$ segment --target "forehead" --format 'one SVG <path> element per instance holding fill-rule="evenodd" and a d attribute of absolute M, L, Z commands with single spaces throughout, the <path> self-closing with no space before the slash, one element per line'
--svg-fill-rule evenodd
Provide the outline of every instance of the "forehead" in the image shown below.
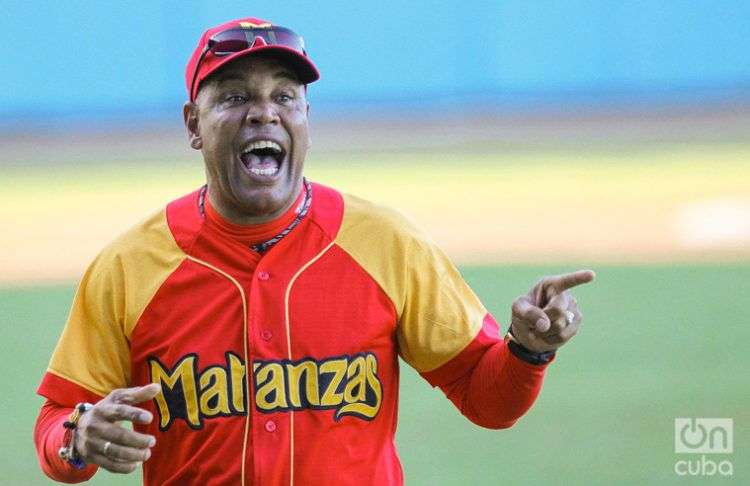
<path fill-rule="evenodd" d="M 286 63 L 278 59 L 269 57 L 257 56 L 244 56 L 230 62 L 212 74 L 207 81 L 212 81 L 218 83 L 233 81 L 252 81 L 269 80 L 290 81 L 301 85 L 294 70 L 289 67 Z"/>

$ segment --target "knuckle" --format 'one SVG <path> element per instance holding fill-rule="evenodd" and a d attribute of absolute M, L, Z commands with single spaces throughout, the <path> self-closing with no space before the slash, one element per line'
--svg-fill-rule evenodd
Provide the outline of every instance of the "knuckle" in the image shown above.
<path fill-rule="evenodd" d="M 92 420 L 87 422 L 81 426 L 77 428 L 78 432 L 85 437 L 88 438 L 88 436 L 92 435 L 96 436 L 100 434 L 102 430 L 101 422 L 96 420 Z"/>
<path fill-rule="evenodd" d="M 119 426 L 112 426 L 109 436 L 111 437 L 111 440 L 118 443 L 122 443 L 124 439 L 126 434 L 126 430 Z"/>
<path fill-rule="evenodd" d="M 142 460 L 142 450 L 131 447 L 121 447 L 121 455 L 120 460 L 129 462 L 138 461 Z"/>
<path fill-rule="evenodd" d="M 102 410 L 102 414 L 105 418 L 109 420 L 113 419 L 117 416 L 119 409 L 120 406 L 116 403 L 111 403 L 105 408 L 107 409 Z"/>
<path fill-rule="evenodd" d="M 127 420 L 133 421 L 133 420 L 137 415 L 137 410 L 135 410 L 131 407 L 127 405 L 119 405 L 116 411 L 118 417 L 122 419 Z"/>
<path fill-rule="evenodd" d="M 142 450 L 137 449 L 130 447 L 122 447 L 121 452 L 120 459 L 126 461 L 135 461 L 142 460 L 143 456 Z"/>
<path fill-rule="evenodd" d="M 97 417 L 101 417 L 106 415 L 106 411 L 107 403 L 103 400 L 95 405 L 89 412 L 82 417 L 81 421 L 84 421 L 86 419 L 86 415 Z"/>
<path fill-rule="evenodd" d="M 116 460 L 122 460 L 126 458 L 124 453 L 123 448 L 115 444 L 111 444 L 107 452 L 107 456 L 111 459 Z"/>

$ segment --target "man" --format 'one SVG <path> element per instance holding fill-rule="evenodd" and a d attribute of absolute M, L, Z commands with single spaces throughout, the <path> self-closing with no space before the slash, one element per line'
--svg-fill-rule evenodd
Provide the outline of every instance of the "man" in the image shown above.
<path fill-rule="evenodd" d="M 203 154 L 207 185 L 175 201 L 115 241 L 99 255 L 83 276 L 66 326 L 38 391 L 47 398 L 34 431 L 41 467 L 53 479 L 72 482 L 90 478 L 98 467 L 125 474 L 143 466 L 145 484 L 402 484 L 402 474 L 394 444 L 397 415 L 399 355 L 434 386 L 439 386 L 469 420 L 488 428 L 509 428 L 531 405 L 539 392 L 546 367 L 557 349 L 575 334 L 582 318 L 568 289 L 594 279 L 590 270 L 544 279 L 512 305 L 512 334 L 501 340 L 497 325 L 439 248 L 397 213 L 303 179 L 303 164 L 309 147 L 307 85 L 319 78 L 299 35 L 256 18 L 231 21 L 206 31 L 187 65 L 184 118 L 191 146 Z M 132 421 L 134 431 L 117 424 Z"/>

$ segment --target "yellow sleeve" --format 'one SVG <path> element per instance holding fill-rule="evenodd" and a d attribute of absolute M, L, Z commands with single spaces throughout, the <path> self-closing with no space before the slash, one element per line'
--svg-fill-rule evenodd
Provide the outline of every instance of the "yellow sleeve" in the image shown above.
<path fill-rule="evenodd" d="M 130 386 L 130 357 L 129 338 L 143 310 L 164 281 L 182 260 L 183 254 L 174 241 L 167 226 L 165 213 L 161 211 L 122 236 L 102 252 L 88 268 L 78 287 L 67 322 L 54 351 L 47 372 L 76 384 L 97 395 L 104 396 L 114 389 Z"/>
<path fill-rule="evenodd" d="M 399 319 L 397 334 L 400 354 L 404 360 L 421 373 L 435 370 L 459 354 L 479 332 L 487 312 L 480 301 L 445 254 L 423 233 L 397 212 L 351 196 L 344 196 L 345 208 L 343 221 L 336 242 L 356 260 L 380 286 L 394 304 Z"/>

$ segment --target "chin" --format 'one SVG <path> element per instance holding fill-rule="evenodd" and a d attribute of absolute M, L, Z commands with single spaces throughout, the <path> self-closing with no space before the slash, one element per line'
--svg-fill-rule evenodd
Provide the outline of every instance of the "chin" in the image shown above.
<path fill-rule="evenodd" d="M 279 188 L 269 187 L 259 187 L 249 190 L 242 188 L 235 192 L 235 200 L 238 204 L 238 210 L 244 215 L 251 217 L 275 216 L 278 213 L 284 210 L 291 197 L 291 191 L 280 191 Z"/>

